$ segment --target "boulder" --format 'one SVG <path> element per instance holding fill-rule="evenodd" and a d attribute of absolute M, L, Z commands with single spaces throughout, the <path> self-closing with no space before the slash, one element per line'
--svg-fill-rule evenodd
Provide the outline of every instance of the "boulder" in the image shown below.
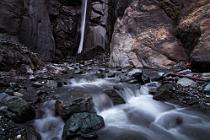
<path fill-rule="evenodd" d="M 10 69 L 15 69 L 19 68 L 23 65 L 28 65 L 27 67 L 30 69 L 36 69 L 43 65 L 43 62 L 41 61 L 37 55 L 31 52 L 25 47 L 20 44 L 15 44 L 7 42 L 1 43 L 0 41 L 0 70 L 7 71 L 12 70 Z"/>
<path fill-rule="evenodd" d="M 98 130 L 103 127 L 105 126 L 104 121 L 102 117 L 97 115 L 96 113 L 90 113 L 85 112 L 81 113 L 75 113 L 69 118 L 65 124 L 63 132 L 63 136 L 62 136 L 64 140 L 69 140 L 69 139 L 83 135 L 94 132 Z"/>
<path fill-rule="evenodd" d="M 63 104 L 63 102 L 57 101 L 56 104 L 56 113 L 60 116 L 61 116 L 63 120 L 67 120 L 71 115 L 75 113 L 86 112 L 90 112 L 92 111 L 93 113 L 94 107 L 93 102 L 91 97 L 86 97 L 82 98 L 79 98 L 74 100 L 69 104 Z"/>
<path fill-rule="evenodd" d="M 153 97 L 155 100 L 167 101 L 171 101 L 169 100 L 174 99 L 173 92 L 174 88 L 173 84 L 169 84 L 171 83 L 167 84 L 164 84 L 160 86 L 157 90 L 157 91 Z"/>
<path fill-rule="evenodd" d="M 196 85 L 196 82 L 188 78 L 180 78 L 177 82 L 177 84 L 182 85 L 180 86 L 186 87 L 191 86 L 192 87 L 196 87 L 197 83 Z"/>
<path fill-rule="evenodd" d="M 126 10 L 122 18 L 118 18 L 116 23 L 114 32 L 112 36 L 111 47 L 111 60 L 110 62 L 112 66 L 119 66 L 123 67 L 132 66 L 138 67 L 161 68 L 169 68 L 178 62 L 182 61 L 186 61 L 188 57 L 184 49 L 181 45 L 181 43 L 174 35 L 174 22 L 162 9 L 160 2 L 153 0 L 134 0 L 131 4 Z"/>
<path fill-rule="evenodd" d="M 26 101 L 19 97 L 15 96 L 10 96 L 4 93 L 0 93 L 0 104 L 1 104 L 7 107 L 8 111 L 16 115 L 13 115 L 15 116 L 10 119 L 12 119 L 16 122 L 21 123 L 34 119 L 35 115 L 35 111 Z"/>
<path fill-rule="evenodd" d="M 209 82 L 206 86 L 205 84 L 204 91 L 206 93 L 210 93 L 210 84 Z"/>
<path fill-rule="evenodd" d="M 102 93 L 104 93 L 110 98 L 111 98 L 112 101 L 114 105 L 126 104 L 125 103 L 125 101 L 124 100 L 116 90 L 112 89 L 108 90 L 106 90 Z"/>

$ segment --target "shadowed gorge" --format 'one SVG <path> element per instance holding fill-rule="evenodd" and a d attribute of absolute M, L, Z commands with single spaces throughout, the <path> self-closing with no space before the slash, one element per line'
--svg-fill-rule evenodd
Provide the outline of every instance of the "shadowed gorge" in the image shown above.
<path fill-rule="evenodd" d="M 210 140 L 210 47 L 210 0 L 205 0 L 0 0 L 0 140 Z"/>

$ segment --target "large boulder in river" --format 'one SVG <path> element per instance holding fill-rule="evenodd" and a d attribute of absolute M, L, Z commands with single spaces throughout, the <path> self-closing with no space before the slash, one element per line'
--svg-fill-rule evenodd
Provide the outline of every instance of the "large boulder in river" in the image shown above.
<path fill-rule="evenodd" d="M 58 101 L 56 101 L 56 113 L 60 116 L 61 116 L 63 120 L 67 120 L 71 115 L 75 113 L 88 112 L 93 112 L 94 110 L 94 106 L 93 102 L 92 97 L 82 97 L 84 98 L 79 98 L 74 100 L 69 104 L 63 104 L 62 102 Z"/>
<path fill-rule="evenodd" d="M 130 66 L 141 67 L 160 68 L 168 68 L 173 65 L 180 61 L 186 61 L 188 58 L 184 49 L 181 45 L 181 43 L 174 35 L 174 22 L 165 12 L 160 5 L 160 2 L 153 0 L 134 0 L 131 4 L 126 10 L 123 17 L 118 19 L 115 25 L 115 29 L 112 37 L 111 48 L 111 62 L 110 62 L 112 66 L 119 66 L 123 67 Z"/>
<path fill-rule="evenodd" d="M 5 106 L 7 108 L 4 110 L 0 110 L 7 113 L 5 115 L 8 115 L 8 117 L 10 117 L 10 114 L 9 116 L 8 113 L 15 114 L 11 116 L 12 118 L 10 119 L 12 119 L 16 122 L 21 123 L 34 119 L 35 115 L 35 111 L 30 104 L 26 102 L 26 101 L 19 97 L 15 96 L 10 96 L 4 93 L 0 93 L 0 104 L 1 106 Z M 8 111 L 5 111 L 6 110 Z"/>
<path fill-rule="evenodd" d="M 105 90 L 104 93 L 110 98 L 111 98 L 112 101 L 114 105 L 125 104 L 125 101 L 121 95 L 120 97 L 120 94 L 114 89 L 107 89 L 109 90 Z"/>
<path fill-rule="evenodd" d="M 66 140 L 70 140 L 72 138 L 80 136 L 84 136 L 82 137 L 89 136 L 86 134 L 94 132 L 105 126 L 104 121 L 102 117 L 97 115 L 96 113 L 89 113 L 85 112 L 83 113 L 76 113 L 71 116 L 67 121 L 65 124 L 63 132 L 63 139 Z"/>
<path fill-rule="evenodd" d="M 173 90 L 174 90 L 174 88 L 173 84 L 169 83 L 168 84 L 164 84 L 160 86 L 157 90 L 157 91 L 153 97 L 155 100 L 166 101 L 171 101 L 169 100 L 174 99 L 174 95 L 172 94 L 175 94 Z"/>

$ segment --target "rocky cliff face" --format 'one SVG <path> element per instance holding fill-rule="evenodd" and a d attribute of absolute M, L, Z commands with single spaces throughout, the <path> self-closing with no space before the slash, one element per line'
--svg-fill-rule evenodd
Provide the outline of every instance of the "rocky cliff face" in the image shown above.
<path fill-rule="evenodd" d="M 0 20 L 0 25 L 1 33 L 11 34 L 17 37 L 21 43 L 25 45 L 33 51 L 38 53 L 45 61 L 50 61 L 55 58 L 59 58 L 56 60 L 61 60 L 61 58 L 71 57 L 76 55 L 77 50 L 79 45 L 80 35 L 81 5 L 81 1 L 71 0 L 43 0 L 20 0 L 16 1 L 12 0 L 8 2 L 9 1 L 1 0 L 0 11 L 1 15 Z M 108 0 L 88 0 L 88 13 L 85 38 L 84 49 L 83 54 L 88 55 L 92 57 L 89 53 L 96 53 L 102 51 L 108 50 L 111 36 L 113 29 L 113 25 L 115 21 L 117 15 L 127 7 L 127 2 L 124 4 L 119 3 L 119 0 L 112 1 Z M 113 9 L 117 8 L 118 11 Z"/>
<path fill-rule="evenodd" d="M 182 17 L 178 27 L 179 28 L 179 32 L 177 33 L 182 37 L 180 38 L 182 41 L 184 46 L 191 50 L 190 54 L 189 52 L 191 62 L 192 64 L 192 68 L 201 71 L 209 71 L 210 67 L 210 1 L 206 0 L 200 0 L 196 1 L 194 0 L 191 4 L 191 6 L 189 7 L 186 15 Z"/>
<path fill-rule="evenodd" d="M 208 0 L 144 0 L 88 0 L 88 12 L 84 48 L 81 58 L 90 58 L 98 53 L 109 51 L 111 52 L 110 62 L 112 66 L 120 66 L 125 67 L 130 66 L 156 68 L 169 68 L 179 62 L 189 62 L 193 68 L 202 71 L 207 71 L 210 67 L 209 27 L 209 14 L 210 4 Z M 80 35 L 80 27 L 81 1 L 71 0 L 17 0 L 9 0 L 11 1 L 2 0 L 0 3 L 0 34 L 18 38 L 17 42 L 23 44 L 33 51 L 38 53 L 44 61 L 59 60 L 69 57 L 75 56 L 79 45 Z M 9 42 L 15 44 L 17 43 L 10 40 Z"/>
<path fill-rule="evenodd" d="M 124 67 L 128 66 L 158 68 L 167 68 L 181 61 L 186 62 L 191 61 L 194 68 L 205 70 L 209 67 L 209 39 L 208 40 L 209 32 L 209 1 L 205 0 L 194 1 L 166 0 L 152 1 L 154 0 L 133 0 L 129 7 L 126 10 L 122 18 L 118 18 L 116 22 L 111 44 L 111 66 L 120 66 Z"/>
<path fill-rule="evenodd" d="M 82 57 L 86 58 L 90 58 L 95 55 L 105 52 L 108 52 L 110 47 L 110 43 L 116 18 L 122 16 L 125 10 L 131 1 L 131 0 L 124 1 L 120 0 L 93 0 L 91 1 L 89 0 L 89 12 L 87 20 L 88 20 L 87 26 L 86 29 L 86 34 L 84 46 L 84 50 L 82 54 Z"/>
<path fill-rule="evenodd" d="M 19 30 L 19 35 L 20 41 L 31 49 L 40 54 L 41 57 L 46 61 L 52 60 L 54 56 L 55 43 L 53 35 L 49 16 L 46 5 L 47 1 L 45 0 L 25 0 L 24 3 L 24 13 L 22 17 L 21 18 L 21 24 Z"/>

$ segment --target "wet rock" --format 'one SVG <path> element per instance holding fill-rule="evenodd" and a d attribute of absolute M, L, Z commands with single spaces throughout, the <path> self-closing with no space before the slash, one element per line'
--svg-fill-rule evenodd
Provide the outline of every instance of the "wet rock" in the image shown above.
<path fill-rule="evenodd" d="M 15 117 L 14 118 L 10 118 L 12 119 L 16 122 L 25 122 L 31 120 L 35 117 L 35 112 L 34 110 L 26 101 L 19 97 L 15 96 L 10 96 L 4 93 L 0 93 L 0 104 L 2 104 L 7 107 L 9 111 L 15 114 Z"/>
<path fill-rule="evenodd" d="M 210 93 L 210 83 L 208 83 L 204 88 L 204 92 L 209 93 Z"/>
<path fill-rule="evenodd" d="M 190 86 L 195 87 L 196 86 L 196 82 L 188 78 L 182 78 L 178 80 L 177 83 L 178 84 L 184 87 Z"/>
<path fill-rule="evenodd" d="M 58 85 L 56 81 L 52 80 L 47 80 L 45 84 L 48 88 L 54 89 L 58 87 Z"/>
<path fill-rule="evenodd" d="M 24 95 L 23 94 L 18 92 L 14 92 L 13 95 L 19 97 L 23 97 Z"/>
<path fill-rule="evenodd" d="M 9 111 L 7 106 L 1 106 L 0 109 L 0 113 L 4 115 L 5 117 L 10 118 L 15 118 L 16 116 L 16 114 L 10 111 Z"/>
<path fill-rule="evenodd" d="M 32 85 L 33 87 L 38 88 L 42 87 L 44 85 L 40 82 L 34 82 Z"/>
<path fill-rule="evenodd" d="M 89 113 L 85 112 L 83 113 L 76 113 L 71 116 L 67 121 L 65 124 L 63 134 L 63 139 L 66 140 L 76 137 L 81 136 L 81 134 L 86 134 L 97 131 L 98 130 L 103 127 L 105 126 L 104 121 L 102 117 L 97 115 L 96 113 Z"/>
<path fill-rule="evenodd" d="M 124 100 L 116 90 L 112 89 L 108 90 L 105 90 L 104 93 L 110 98 L 111 98 L 112 101 L 114 105 L 125 104 L 125 101 Z"/>
<path fill-rule="evenodd" d="M 150 78 L 149 75 L 148 75 L 145 73 L 140 69 L 135 69 L 131 70 L 129 73 L 128 71 L 128 75 L 132 78 L 130 79 L 135 79 L 138 83 L 143 84 L 150 82 Z"/>
<path fill-rule="evenodd" d="M 157 93 L 157 89 L 161 86 L 161 84 L 157 82 L 151 82 L 144 85 L 150 90 L 148 91 L 152 94 L 153 94 Z"/>
<path fill-rule="evenodd" d="M 130 76 L 134 76 L 135 78 L 135 75 L 142 75 L 142 73 L 143 73 L 141 69 L 134 69 L 128 72 L 129 77 Z"/>
<path fill-rule="evenodd" d="M 173 84 L 166 84 L 162 85 L 158 88 L 156 93 L 153 98 L 157 100 L 166 101 L 170 101 L 168 100 L 174 99 L 174 97 L 173 92 L 174 88 Z"/>
<path fill-rule="evenodd" d="M 94 106 L 93 102 L 92 97 L 85 97 L 83 98 L 78 98 L 72 101 L 69 105 L 67 103 L 67 105 L 62 103 L 62 102 L 57 101 L 56 104 L 56 111 L 58 115 L 62 117 L 63 120 L 67 120 L 71 115 L 75 113 L 86 112 L 93 112 L 94 108 Z"/>
<path fill-rule="evenodd" d="M 76 74 L 83 74 L 84 73 L 82 69 L 78 69 L 73 72 Z"/>

